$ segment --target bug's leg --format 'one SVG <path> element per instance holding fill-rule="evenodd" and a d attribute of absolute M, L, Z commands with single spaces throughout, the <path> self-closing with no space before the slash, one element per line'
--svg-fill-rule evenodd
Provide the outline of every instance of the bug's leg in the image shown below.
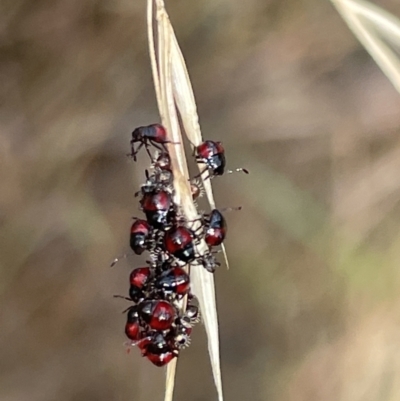
<path fill-rule="evenodd" d="M 152 154 L 151 153 L 149 149 L 149 145 L 150 146 L 146 138 L 144 142 L 144 143 L 146 151 L 150 158 L 151 162 L 153 162 L 153 158 L 154 159 Z M 150 144 L 154 145 L 153 142 L 150 141 Z"/>
<path fill-rule="evenodd" d="M 113 295 L 113 298 L 119 298 L 133 302 L 131 301 L 133 300 L 129 298 L 124 296 L 118 295 Z M 125 312 L 124 310 L 123 314 Z"/>
<path fill-rule="evenodd" d="M 141 148 L 143 147 L 144 143 L 145 142 L 141 142 L 137 149 L 135 151 L 134 144 L 136 142 L 131 141 L 131 154 L 128 154 L 128 156 L 132 157 L 135 162 L 137 161 L 137 157 L 136 156 Z"/>
<path fill-rule="evenodd" d="M 129 154 L 127 154 L 127 156 L 133 158 L 135 162 L 136 161 L 135 156 L 135 143 L 132 139 L 130 142 L 131 148 L 131 153 Z"/>
<path fill-rule="evenodd" d="M 123 311 L 121 312 L 124 313 L 125 313 L 132 308 L 131 306 L 127 308 Z M 128 298 L 126 299 L 130 300 L 132 303 L 132 300 Z"/>
<path fill-rule="evenodd" d="M 166 150 L 165 151 L 168 153 L 165 147 L 161 145 L 164 145 L 162 144 L 156 143 L 155 141 L 151 140 L 149 140 L 150 144 L 160 151 Z"/>
<path fill-rule="evenodd" d="M 205 169 L 195 176 L 192 178 L 198 178 L 202 176 L 207 170 L 208 172 L 208 168 L 206 167 Z M 207 179 L 209 176 L 207 178 L 203 178 L 203 180 Z"/>
<path fill-rule="evenodd" d="M 203 225 L 200 225 L 197 229 L 192 232 L 195 234 L 195 238 L 200 239 L 199 237 L 200 237 L 204 230 L 203 229 Z M 199 220 L 201 220 L 200 218 Z"/>

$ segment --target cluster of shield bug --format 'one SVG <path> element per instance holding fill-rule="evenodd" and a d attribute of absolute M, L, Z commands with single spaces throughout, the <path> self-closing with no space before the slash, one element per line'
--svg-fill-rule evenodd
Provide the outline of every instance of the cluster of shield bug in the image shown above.
<path fill-rule="evenodd" d="M 136 128 L 132 134 L 130 157 L 135 161 L 138 151 L 144 146 L 151 160 L 151 168 L 145 171 L 145 182 L 135 196 L 139 198 L 140 207 L 144 214 L 144 218 L 134 218 L 130 233 L 130 247 L 136 255 L 149 252 L 149 259 L 146 266 L 133 269 L 130 275 L 129 301 L 134 303 L 127 310 L 125 333 L 131 344 L 137 346 L 145 357 L 158 366 L 163 366 L 179 355 L 180 351 L 189 345 L 193 325 L 199 321 L 199 311 L 196 300 L 190 289 L 189 264 L 195 268 L 204 268 L 212 274 L 220 264 L 215 257 L 215 248 L 224 241 L 227 229 L 225 219 L 220 211 L 215 209 L 208 213 L 202 213 L 196 221 L 201 223 L 197 229 L 192 228 L 194 222 L 187 221 L 174 201 L 174 188 L 170 157 L 165 144 L 169 143 L 165 128 L 159 124 L 153 124 L 148 126 Z M 198 164 L 204 165 L 204 169 L 199 175 L 207 174 L 206 179 L 225 173 L 225 157 L 224 150 L 220 142 L 206 141 L 195 147 L 193 154 Z M 197 181 L 191 180 L 192 196 L 194 200 L 203 193 Z M 201 255 L 197 253 L 196 246 L 202 239 L 207 244 L 208 250 Z"/>

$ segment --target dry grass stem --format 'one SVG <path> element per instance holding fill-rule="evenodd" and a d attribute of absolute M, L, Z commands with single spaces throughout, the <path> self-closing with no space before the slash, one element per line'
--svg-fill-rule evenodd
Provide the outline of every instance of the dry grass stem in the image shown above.
<path fill-rule="evenodd" d="M 360 0 L 331 0 L 341 16 L 346 22 L 352 31 L 394 86 L 399 93 L 400 91 L 400 62 L 399 57 L 390 47 L 387 43 L 400 48 L 400 21 L 395 17 L 386 11 L 368 2 Z"/>
<path fill-rule="evenodd" d="M 171 25 L 170 27 L 170 32 L 172 43 L 172 58 L 174 61 L 172 64 L 172 78 L 174 98 L 181 117 L 185 132 L 190 142 L 196 146 L 203 142 L 194 95 L 189 76 L 184 59 Z M 216 208 L 212 188 L 210 179 L 204 180 L 202 175 L 202 182 L 211 210 Z M 229 264 L 226 251 L 224 244 L 221 244 L 222 252 L 227 266 L 229 269 Z"/>
<path fill-rule="evenodd" d="M 179 47 L 162 0 L 148 0 L 148 32 L 150 56 L 159 111 L 162 123 L 166 128 L 169 134 L 169 140 L 174 143 L 168 144 L 174 176 L 175 200 L 189 222 L 198 218 L 198 213 L 192 199 L 189 182 L 189 174 L 177 112 L 179 111 L 188 139 L 195 145 L 201 143 L 202 138 L 192 89 L 182 54 Z M 198 266 L 191 268 L 192 291 L 198 298 L 207 334 L 210 358 L 219 401 L 223 400 L 220 368 L 218 322 L 215 298 L 214 276 L 202 268 Z M 176 360 L 168 365 L 166 382 L 165 401 L 172 401 L 176 367 Z M 215 205 L 211 186 L 208 179 L 204 184 L 210 205 Z M 208 249 L 203 241 L 197 248 L 198 253 L 202 254 Z M 155 18 L 156 24 L 155 28 L 153 22 Z M 185 302 L 180 306 L 185 307 Z"/>

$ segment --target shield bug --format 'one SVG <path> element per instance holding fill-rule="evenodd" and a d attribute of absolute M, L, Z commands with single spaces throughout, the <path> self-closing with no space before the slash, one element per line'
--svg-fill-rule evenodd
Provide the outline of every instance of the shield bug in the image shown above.
<path fill-rule="evenodd" d="M 155 365 L 160 367 L 165 365 L 171 361 L 171 360 L 179 355 L 178 350 L 172 346 L 172 342 L 166 340 L 162 334 L 157 334 L 144 343 L 141 347 L 142 355 L 146 357 Z"/>
<path fill-rule="evenodd" d="M 140 316 L 144 322 L 148 324 L 151 329 L 159 331 L 168 330 L 171 326 L 176 317 L 176 313 L 175 309 L 169 302 L 161 300 L 148 300 L 140 303 Z"/>
<path fill-rule="evenodd" d="M 151 231 L 152 231 L 151 227 L 147 221 L 138 219 L 131 225 L 130 238 L 130 246 L 132 250 L 133 250 L 135 254 L 140 255 L 147 249 L 149 245 L 149 241 L 151 237 Z"/>
<path fill-rule="evenodd" d="M 145 292 L 150 282 L 151 272 L 149 267 L 140 267 L 142 268 L 137 268 L 132 271 L 130 275 L 130 286 L 129 295 L 133 302 L 137 302 L 141 299 L 144 298 Z"/>
<path fill-rule="evenodd" d="M 146 214 L 147 222 L 152 226 L 158 229 L 163 229 L 167 227 L 172 221 L 174 216 L 175 216 L 174 207 L 171 194 L 166 191 L 160 190 L 162 191 L 154 191 L 144 194 L 140 202 L 142 207 L 143 212 Z"/>
<path fill-rule="evenodd" d="M 156 288 L 161 291 L 168 296 L 169 295 L 174 295 L 177 299 L 181 298 L 189 292 L 190 286 L 190 280 L 189 276 L 182 268 L 178 267 L 172 267 L 172 268 L 163 272 L 160 276 L 156 278 L 155 285 Z"/>
<path fill-rule="evenodd" d="M 136 341 L 140 339 L 140 335 L 141 329 L 138 310 L 137 306 L 133 306 L 128 309 L 127 317 L 127 321 L 125 327 L 125 333 L 128 338 L 133 341 Z"/>
<path fill-rule="evenodd" d="M 206 165 L 206 168 L 197 176 L 201 176 L 204 172 L 208 170 L 209 174 L 205 179 L 224 174 L 226 164 L 225 151 L 223 147 L 221 142 L 217 142 L 209 140 L 206 140 L 196 147 L 194 149 L 194 155 L 197 163 Z M 240 171 L 248 174 L 248 170 L 243 168 L 239 168 L 234 171 Z M 229 170 L 228 169 L 227 173 L 232 173 L 233 171 Z"/>
<path fill-rule="evenodd" d="M 210 176 L 219 175 L 223 175 L 226 163 L 224 149 L 221 142 L 216 142 L 208 140 L 202 143 L 195 148 L 195 157 L 197 162 L 206 165 L 206 169 L 210 171 Z"/>
<path fill-rule="evenodd" d="M 130 156 L 136 161 L 136 156 L 140 149 L 145 146 L 146 150 L 151 158 L 152 157 L 148 148 L 150 144 L 160 150 L 165 149 L 165 144 L 171 141 L 167 141 L 167 133 L 165 128 L 160 124 L 150 124 L 152 125 L 137 127 L 132 133 L 132 138 L 130 142 L 131 146 L 131 152 Z M 135 149 L 135 144 L 139 142 L 139 146 Z"/>
<path fill-rule="evenodd" d="M 178 226 L 173 228 L 166 232 L 164 239 L 164 250 L 172 255 L 178 259 L 188 263 L 195 259 L 195 253 L 194 242 L 195 238 L 193 232 L 187 228 L 182 226 Z"/>
<path fill-rule="evenodd" d="M 227 232 L 227 227 L 225 219 L 221 212 L 214 208 L 204 221 L 205 225 L 205 241 L 209 247 L 220 245 L 224 240 Z"/>

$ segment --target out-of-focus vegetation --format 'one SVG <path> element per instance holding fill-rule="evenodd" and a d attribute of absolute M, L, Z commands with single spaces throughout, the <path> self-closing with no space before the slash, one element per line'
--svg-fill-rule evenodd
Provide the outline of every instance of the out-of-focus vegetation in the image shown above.
<path fill-rule="evenodd" d="M 226 244 L 232 268 L 216 272 L 221 332 L 223 376 L 226 400 L 315 401 L 341 401 L 398 400 L 400 396 L 400 298 L 399 294 L 400 236 L 400 98 L 327 1 L 313 0 L 230 0 L 174 1 L 166 3 L 186 60 L 195 90 L 204 137 L 223 140 L 230 167 L 244 166 L 251 170 L 251 176 L 234 175 L 214 179 L 217 202 L 221 207 L 243 205 L 242 212 L 228 214 L 229 234 Z M 129 269 L 146 261 L 132 257 L 111 269 L 108 264 L 117 255 L 128 251 L 128 233 L 131 217 L 141 214 L 133 195 L 144 176 L 145 154 L 136 165 L 128 160 L 130 132 L 139 125 L 158 121 L 147 50 L 144 2 L 128 0 L 12 1 L 0 2 L 0 135 L 0 294 L 1 298 L 0 371 L 0 399 L 10 401 L 152 400 L 163 399 L 164 372 L 139 358 L 137 349 L 126 355 L 123 345 L 124 301 L 112 299 L 112 294 L 126 294 Z M 215 399 L 204 333 L 197 327 L 191 347 L 180 357 L 175 400 L 199 401 Z M 399 1 L 387 0 L 378 4 L 400 16 Z"/>

